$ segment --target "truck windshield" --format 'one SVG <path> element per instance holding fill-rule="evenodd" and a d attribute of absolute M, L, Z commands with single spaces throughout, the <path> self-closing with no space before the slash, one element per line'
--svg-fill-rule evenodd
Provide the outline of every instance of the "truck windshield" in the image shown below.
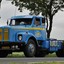
<path fill-rule="evenodd" d="M 11 27 L 12 26 L 21 25 L 31 25 L 32 23 L 32 19 L 28 18 L 25 18 L 21 19 L 12 19 L 10 22 Z"/>

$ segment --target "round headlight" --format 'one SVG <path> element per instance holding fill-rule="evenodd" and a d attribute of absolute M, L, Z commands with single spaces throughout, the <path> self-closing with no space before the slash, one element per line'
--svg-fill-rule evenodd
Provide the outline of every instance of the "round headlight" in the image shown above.
<path fill-rule="evenodd" d="M 22 35 L 19 35 L 18 38 L 18 40 L 22 40 Z"/>

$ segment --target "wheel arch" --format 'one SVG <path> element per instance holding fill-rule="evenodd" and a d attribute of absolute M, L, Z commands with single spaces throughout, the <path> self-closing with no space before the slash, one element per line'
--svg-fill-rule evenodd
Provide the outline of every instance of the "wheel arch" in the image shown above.
<path fill-rule="evenodd" d="M 30 40 L 31 39 L 35 41 L 36 46 L 38 46 L 37 39 L 36 41 L 35 37 L 31 36 L 33 37 L 31 37 L 27 40 Z"/>

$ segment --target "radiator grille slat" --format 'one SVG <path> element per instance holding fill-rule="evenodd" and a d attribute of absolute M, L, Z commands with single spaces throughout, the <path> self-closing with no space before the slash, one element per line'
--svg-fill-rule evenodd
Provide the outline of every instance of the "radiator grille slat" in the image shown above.
<path fill-rule="evenodd" d="M 0 42 L 2 39 L 2 29 L 0 29 Z"/>
<path fill-rule="evenodd" d="M 9 31 L 8 28 L 3 28 L 5 29 L 0 29 L 0 41 L 4 40 L 2 41 L 8 41 L 9 37 L 8 32 Z"/>
<path fill-rule="evenodd" d="M 9 39 L 8 34 L 8 29 L 6 29 L 8 28 L 4 29 L 4 41 L 8 41 L 8 37 Z"/>

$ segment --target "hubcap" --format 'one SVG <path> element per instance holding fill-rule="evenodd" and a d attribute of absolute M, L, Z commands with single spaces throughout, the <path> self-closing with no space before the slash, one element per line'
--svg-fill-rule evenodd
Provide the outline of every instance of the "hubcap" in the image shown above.
<path fill-rule="evenodd" d="M 29 44 L 28 49 L 29 53 L 32 54 L 34 53 L 35 49 L 34 45 L 33 44 Z"/>

